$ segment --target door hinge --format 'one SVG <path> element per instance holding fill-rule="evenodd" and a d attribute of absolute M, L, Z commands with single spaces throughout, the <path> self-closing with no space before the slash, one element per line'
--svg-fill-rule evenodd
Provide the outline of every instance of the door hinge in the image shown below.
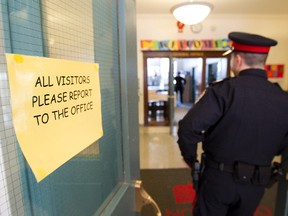
<path fill-rule="evenodd" d="M 143 187 L 142 181 L 140 180 L 136 180 L 134 185 L 135 189 L 136 211 L 137 212 L 141 212 L 142 207 L 146 205 L 151 204 L 154 210 L 155 210 L 156 216 L 160 216 L 162 215 L 160 209 L 157 204 L 153 199 L 145 190 Z"/>

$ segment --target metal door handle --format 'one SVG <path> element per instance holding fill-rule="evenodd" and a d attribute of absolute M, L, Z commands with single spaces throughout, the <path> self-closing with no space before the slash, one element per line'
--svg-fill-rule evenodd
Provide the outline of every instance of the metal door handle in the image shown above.
<path fill-rule="evenodd" d="M 136 212 L 141 212 L 142 207 L 148 204 L 150 204 L 152 205 L 154 210 L 155 210 L 156 216 L 162 216 L 160 209 L 157 204 L 153 199 L 145 190 L 143 187 L 142 182 L 141 180 L 136 180 L 135 185 L 134 185 L 136 189 Z"/>

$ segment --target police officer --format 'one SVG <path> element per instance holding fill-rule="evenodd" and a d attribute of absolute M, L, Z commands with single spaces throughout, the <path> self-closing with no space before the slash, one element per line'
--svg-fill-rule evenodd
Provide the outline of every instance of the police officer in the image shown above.
<path fill-rule="evenodd" d="M 182 77 L 181 76 L 180 74 L 182 73 L 178 72 L 176 77 L 173 79 L 176 81 L 175 86 L 175 90 L 178 97 L 178 91 L 180 94 L 180 102 L 183 103 L 183 98 L 184 86 L 186 83 L 186 79 Z"/>
<path fill-rule="evenodd" d="M 202 142 L 205 155 L 205 167 L 200 179 L 200 184 L 194 214 L 196 216 L 252 216 L 264 193 L 265 187 L 270 179 L 271 173 L 271 163 L 275 155 L 280 154 L 288 143 L 288 95 L 279 86 L 267 80 L 267 74 L 264 67 L 270 47 L 276 45 L 277 41 L 258 35 L 240 32 L 232 32 L 228 36 L 232 42 L 231 55 L 231 67 L 235 76 L 213 84 L 206 89 L 205 93 L 179 123 L 178 134 L 178 143 L 184 160 L 191 168 L 197 157 L 197 143 Z"/>

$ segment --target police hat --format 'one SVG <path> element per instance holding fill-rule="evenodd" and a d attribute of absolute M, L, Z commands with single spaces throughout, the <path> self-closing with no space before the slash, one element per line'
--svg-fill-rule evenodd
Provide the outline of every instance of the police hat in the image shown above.
<path fill-rule="evenodd" d="M 233 32 L 229 33 L 228 37 L 232 42 L 232 47 L 222 55 L 226 55 L 234 51 L 253 53 L 268 54 L 269 51 L 271 46 L 273 46 L 277 45 L 277 41 L 274 40 L 260 35 L 253 34 L 241 32 Z"/>

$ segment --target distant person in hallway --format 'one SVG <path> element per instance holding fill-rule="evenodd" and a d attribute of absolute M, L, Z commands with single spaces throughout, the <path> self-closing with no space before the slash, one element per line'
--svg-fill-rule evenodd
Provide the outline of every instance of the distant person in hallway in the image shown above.
<path fill-rule="evenodd" d="M 186 83 L 186 79 L 182 77 L 181 78 L 181 74 L 182 73 L 178 72 L 176 77 L 173 79 L 176 81 L 175 86 L 175 90 L 178 97 L 178 91 L 180 95 L 180 102 L 183 103 L 183 96 L 184 86 Z"/>
<path fill-rule="evenodd" d="M 281 176 L 279 164 L 272 164 L 274 156 L 282 153 L 288 144 L 288 94 L 280 88 L 279 84 L 271 83 L 267 78 L 267 74 L 264 68 L 270 47 L 276 45 L 277 41 L 258 35 L 240 32 L 232 32 L 228 36 L 232 43 L 231 52 L 231 68 L 236 77 L 227 78 L 208 87 L 202 96 L 179 123 L 178 134 L 178 143 L 184 160 L 192 169 L 197 161 L 197 143 L 202 142 L 205 157 L 203 158 L 196 203 L 194 210 L 194 216 L 252 216 L 262 198 L 265 189 L 273 179 L 270 174 L 272 169 Z"/>

